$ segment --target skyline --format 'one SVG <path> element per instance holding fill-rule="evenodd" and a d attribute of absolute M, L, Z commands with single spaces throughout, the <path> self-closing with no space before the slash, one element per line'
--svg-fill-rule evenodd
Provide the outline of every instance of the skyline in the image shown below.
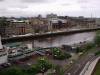
<path fill-rule="evenodd" d="M 73 1 L 67 0 L 61 1 L 63 0 L 54 0 L 56 1 L 52 0 L 0 0 L 0 16 L 4 16 L 11 17 L 11 16 L 15 17 L 19 17 L 24 16 L 22 17 L 27 17 L 38 16 L 36 15 L 40 14 L 44 16 L 46 16 L 48 14 L 53 13 L 58 15 L 67 16 L 79 16 L 92 17 L 90 16 L 95 17 L 100 17 L 100 13 L 99 15 L 100 10 L 99 6 L 100 2 L 99 0 L 74 0 Z"/>

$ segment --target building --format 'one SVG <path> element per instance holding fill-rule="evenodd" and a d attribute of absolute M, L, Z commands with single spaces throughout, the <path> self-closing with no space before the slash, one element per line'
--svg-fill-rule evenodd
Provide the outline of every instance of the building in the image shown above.
<path fill-rule="evenodd" d="M 55 14 L 48 14 L 47 17 L 47 19 L 49 23 L 48 28 L 49 26 L 49 30 L 55 31 L 56 30 L 63 29 L 67 29 L 68 27 L 68 23 L 67 19 L 63 18 L 65 17 L 60 17 Z"/>
<path fill-rule="evenodd" d="M 70 27 L 71 28 L 79 28 L 77 29 L 86 28 L 92 28 L 96 27 L 96 24 L 95 19 L 91 18 L 78 17 L 69 17 Z"/>
<path fill-rule="evenodd" d="M 29 24 L 30 24 L 32 29 L 31 29 L 33 33 L 34 33 L 47 32 L 48 30 L 48 20 L 46 18 L 42 18 L 38 17 L 40 18 L 30 18 L 29 20 Z"/>
<path fill-rule="evenodd" d="M 62 29 L 66 29 L 67 27 L 67 21 L 64 19 L 60 19 L 56 18 L 58 19 L 49 19 L 50 24 L 51 28 L 50 26 L 51 30 L 55 31 L 54 30 Z"/>
<path fill-rule="evenodd" d="M 95 19 L 97 27 L 100 27 L 100 18 L 97 18 Z"/>
<path fill-rule="evenodd" d="M 7 30 L 6 32 L 6 30 L 9 25 L 9 21 L 6 21 L 8 20 L 4 17 L 3 17 L 1 18 L 0 19 L 0 34 L 2 37 L 6 37 Z"/>
<path fill-rule="evenodd" d="M 52 14 L 48 14 L 46 17 L 47 19 L 58 18 L 57 14 L 50 13 Z"/>
<path fill-rule="evenodd" d="M 8 27 L 6 31 L 7 31 L 7 35 L 9 36 L 18 35 L 24 35 L 30 33 L 31 33 L 30 27 L 31 28 L 29 24 L 28 20 L 23 21 L 25 20 L 21 21 L 15 20 L 12 21 L 10 21 L 9 27 Z"/>

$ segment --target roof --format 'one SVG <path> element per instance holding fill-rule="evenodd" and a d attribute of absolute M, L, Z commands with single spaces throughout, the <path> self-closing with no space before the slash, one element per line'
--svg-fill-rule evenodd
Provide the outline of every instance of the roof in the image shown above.
<path fill-rule="evenodd" d="M 64 19 L 51 19 L 50 21 L 53 23 L 58 23 L 60 20 L 62 23 L 66 23 L 66 20 Z"/>

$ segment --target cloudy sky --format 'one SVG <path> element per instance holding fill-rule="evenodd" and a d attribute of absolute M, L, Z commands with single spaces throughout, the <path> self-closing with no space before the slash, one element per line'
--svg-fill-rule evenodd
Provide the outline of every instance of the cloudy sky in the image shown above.
<path fill-rule="evenodd" d="M 100 17 L 100 9 L 99 4 L 100 6 L 100 0 L 0 0 L 0 16 L 17 16 L 15 17 L 20 16 L 38 16 L 36 15 L 41 14 L 45 16 L 46 14 L 53 13 L 60 15 L 76 16 L 82 16 L 91 17 L 91 15 L 94 17 Z"/>

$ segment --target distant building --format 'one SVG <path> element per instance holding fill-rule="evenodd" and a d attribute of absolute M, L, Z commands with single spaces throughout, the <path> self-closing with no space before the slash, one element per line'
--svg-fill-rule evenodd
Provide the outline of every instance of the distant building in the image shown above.
<path fill-rule="evenodd" d="M 73 28 L 80 28 L 78 29 L 83 28 L 92 28 L 96 27 L 95 19 L 90 18 L 78 17 L 69 17 L 70 27 Z"/>
<path fill-rule="evenodd" d="M 29 19 L 29 22 L 31 26 L 32 30 L 32 32 L 37 33 L 41 32 L 45 32 L 48 31 L 48 20 L 44 18 L 39 18 L 41 17 L 37 18 L 33 18 Z"/>
<path fill-rule="evenodd" d="M 97 18 L 95 19 L 97 27 L 100 27 L 100 18 Z"/>
<path fill-rule="evenodd" d="M 23 21 L 13 20 L 12 22 L 11 20 L 9 27 L 7 29 L 7 34 L 8 36 L 11 35 L 9 36 L 14 35 L 23 35 L 27 34 L 31 32 L 30 29 L 31 28 L 28 21 L 27 20 Z"/>
<path fill-rule="evenodd" d="M 57 14 L 50 13 L 52 14 L 49 14 L 45 17 L 48 19 L 53 19 L 51 18 L 55 19 L 53 18 L 58 18 Z"/>
<path fill-rule="evenodd" d="M 67 28 L 67 21 L 64 19 L 58 19 L 60 18 L 55 19 L 51 18 L 53 19 L 49 19 L 50 24 L 51 28 L 50 26 L 51 30 L 63 29 L 62 28 L 64 29 Z"/>

